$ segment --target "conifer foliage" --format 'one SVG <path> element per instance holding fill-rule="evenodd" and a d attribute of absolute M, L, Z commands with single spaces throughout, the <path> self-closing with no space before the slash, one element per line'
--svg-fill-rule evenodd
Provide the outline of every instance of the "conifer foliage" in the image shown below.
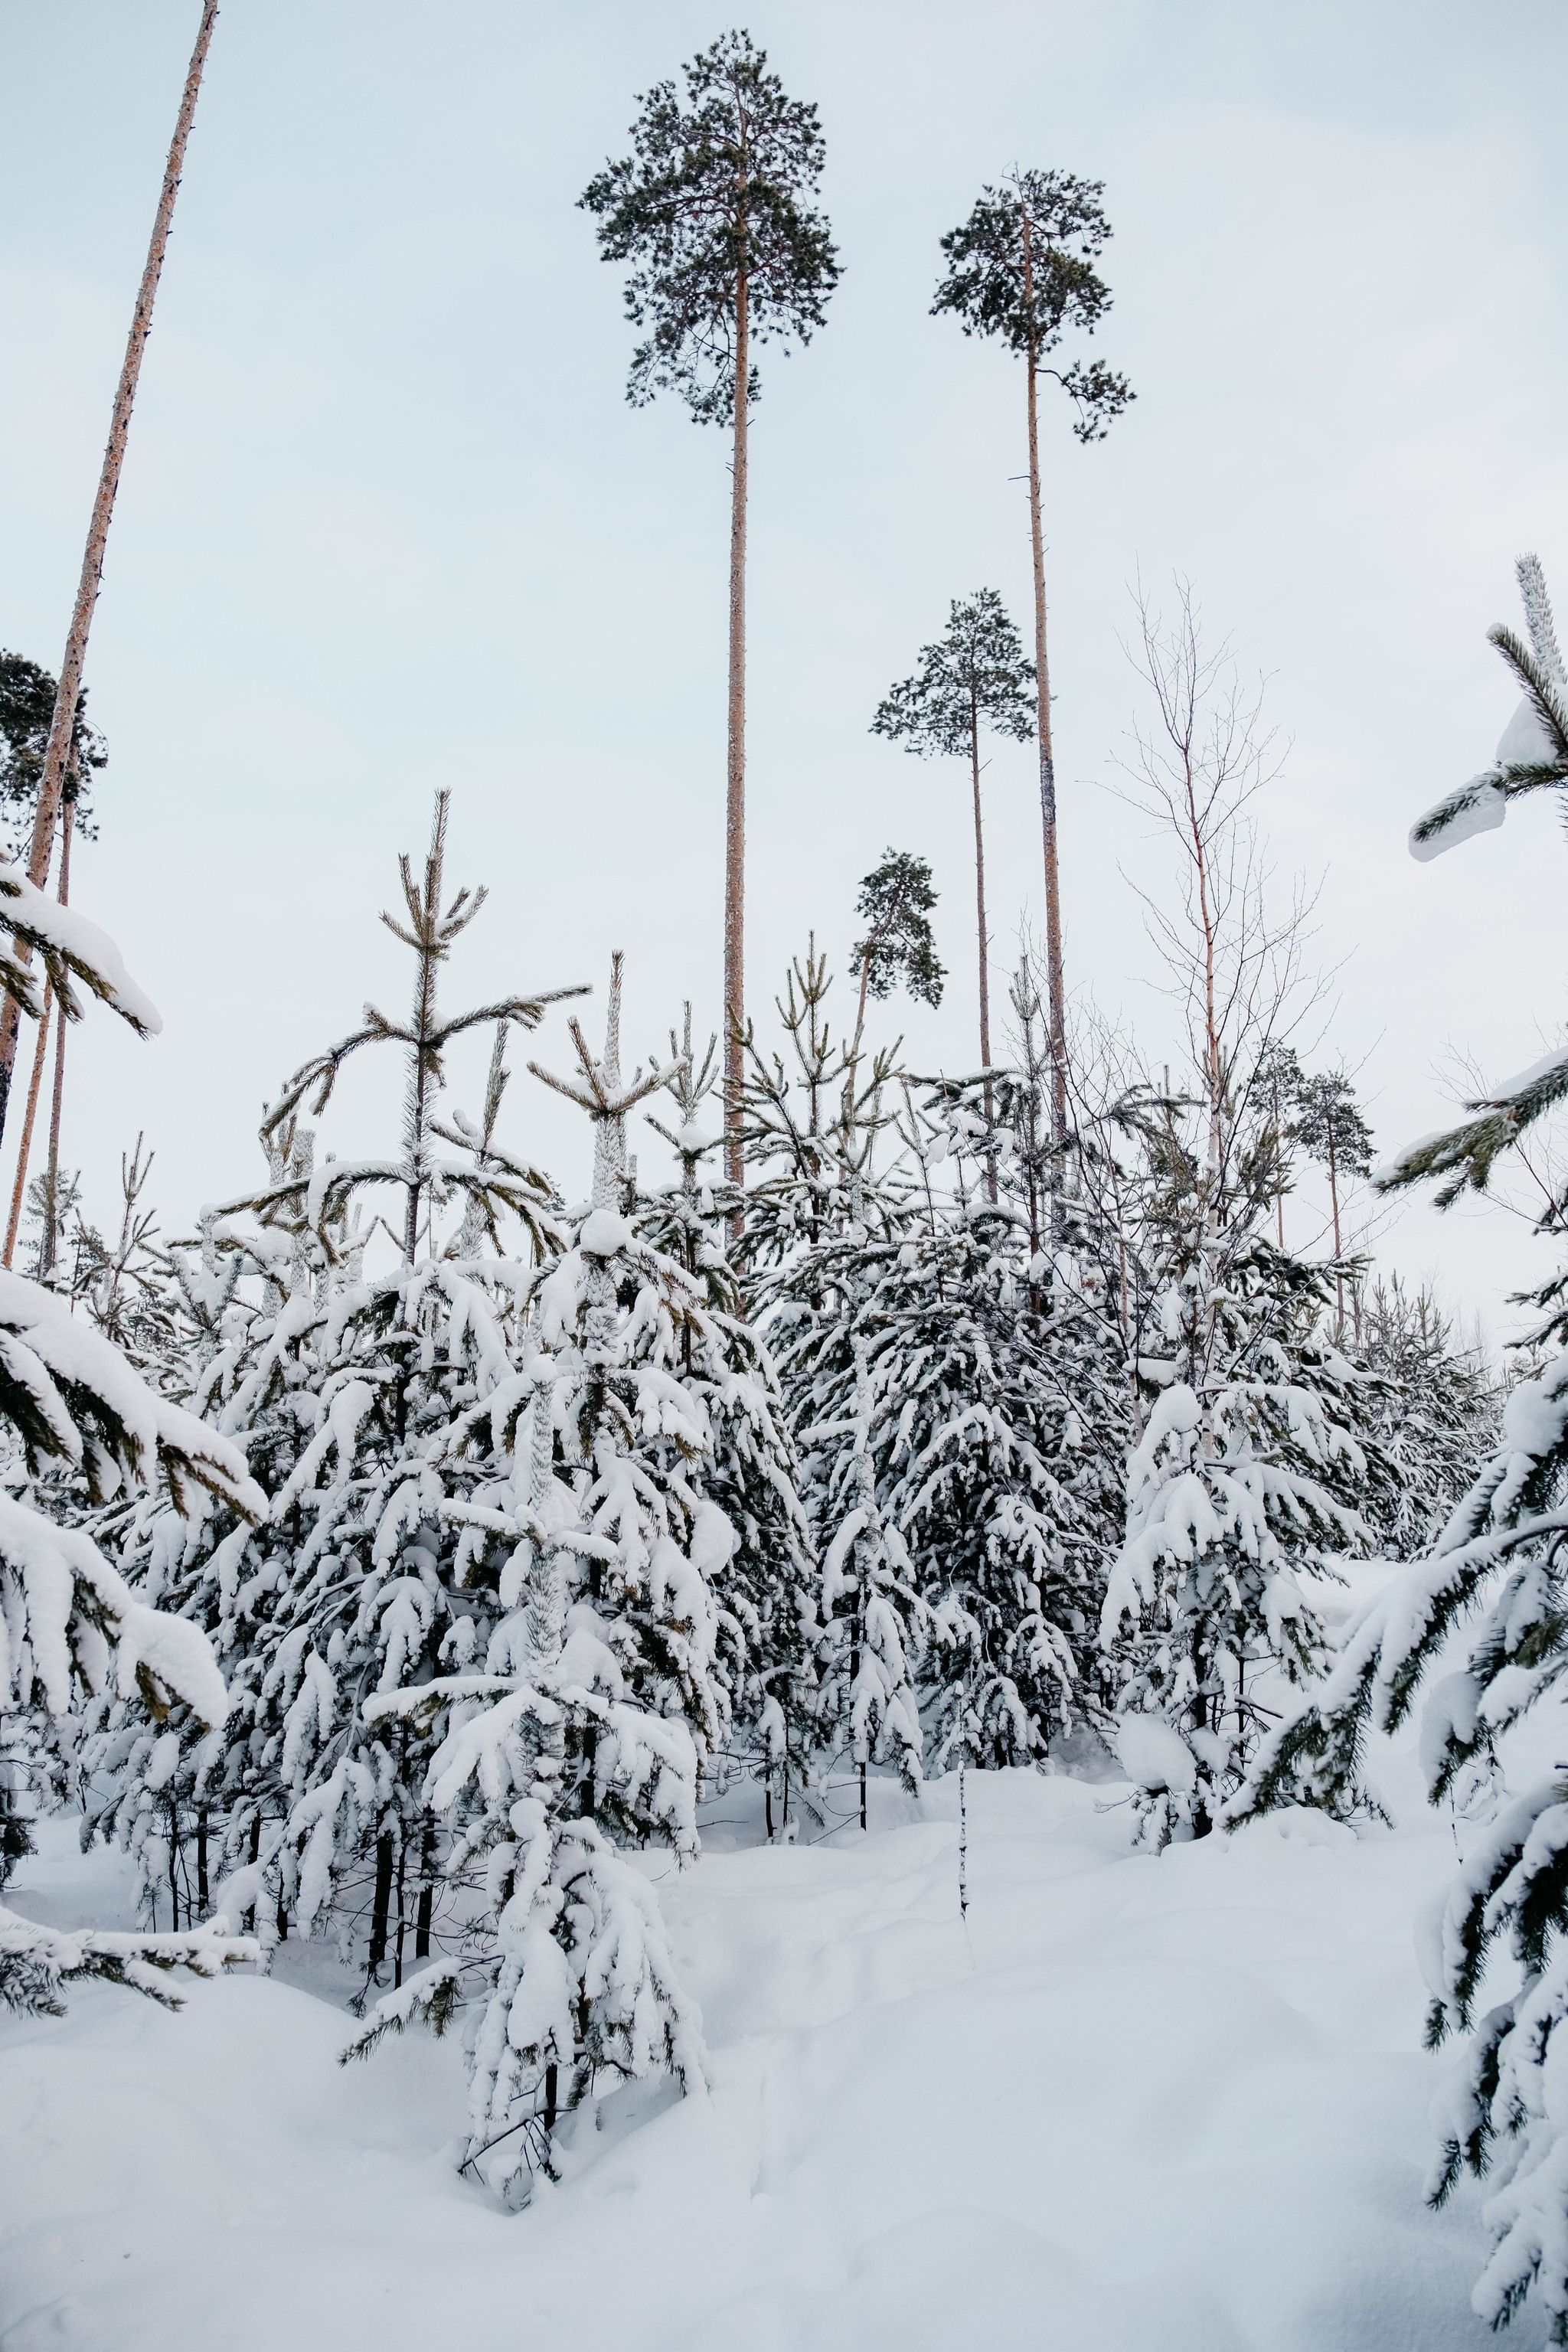
<path fill-rule="evenodd" d="M 969 600 L 952 603 L 947 630 L 940 640 L 922 648 L 919 671 L 893 687 L 872 719 L 872 732 L 903 742 L 907 751 L 923 756 L 964 757 L 970 764 L 974 833 L 980 1062 L 991 1063 L 988 931 L 981 787 L 981 729 L 1021 741 L 1035 732 L 1034 673 L 996 591 L 984 588 Z"/>
<path fill-rule="evenodd" d="M 1504 1772 L 1507 1734 L 1562 1684 L 1568 1655 L 1568 1324 L 1561 1273 L 1538 1294 L 1548 1315 L 1535 1342 L 1554 1348 L 1537 1375 L 1516 1385 L 1502 1410 L 1500 1440 L 1432 1546 L 1351 1621 L 1329 1680 L 1280 1724 L 1258 1753 L 1232 1815 L 1238 1820 L 1299 1800 L 1347 1811 L 1379 1803 L 1363 1762 L 1368 1731 L 1395 1732 L 1421 1705 L 1421 1757 L 1432 1801 L 1451 1801 L 1479 1830 L 1420 1954 L 1431 1993 L 1428 2044 L 1471 2036 L 1445 2100 L 1441 2147 L 1428 2183 L 1432 2202 L 1442 2204 L 1467 2170 L 1486 2179 L 1490 2254 L 1471 2297 L 1478 2315 L 1497 2327 L 1538 2294 L 1553 2345 L 1568 2344 L 1568 2140 L 1552 2085 L 1568 2001 L 1568 1801 L 1559 1771 L 1511 1790 Z M 1521 560 L 1530 646 L 1504 628 L 1490 634 L 1527 691 L 1492 767 L 1441 803 L 1412 830 L 1411 849 L 1421 858 L 1500 821 L 1510 797 L 1568 781 L 1568 710 L 1549 601 L 1538 562 Z M 1436 1179 L 1440 1203 L 1486 1185 L 1500 1157 L 1568 1093 L 1568 1056 L 1557 1052 L 1512 1085 L 1468 1106 L 1469 1118 L 1402 1153 L 1377 1179 L 1386 1190 Z M 1558 1192 L 1542 1225 L 1561 1232 L 1564 1204 Z M 1508 1971 L 1500 1984 L 1489 1973 L 1504 1954 Z"/>

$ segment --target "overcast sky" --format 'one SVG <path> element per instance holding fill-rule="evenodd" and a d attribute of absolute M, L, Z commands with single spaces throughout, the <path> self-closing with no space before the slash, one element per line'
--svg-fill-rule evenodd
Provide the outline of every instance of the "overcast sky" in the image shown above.
<path fill-rule="evenodd" d="M 1292 745 L 1263 814 L 1279 875 L 1321 877 L 1318 960 L 1340 970 L 1328 1055 L 1358 1065 L 1382 1147 L 1439 1123 L 1444 1052 L 1473 1053 L 1495 1078 L 1534 1058 L 1559 1020 L 1564 845 L 1544 804 L 1428 867 L 1405 851 L 1411 816 L 1487 761 L 1515 699 L 1484 628 L 1516 611 L 1512 559 L 1534 546 L 1568 598 L 1563 415 L 1566 26 L 1556 5 L 1006 0 L 760 0 L 745 18 L 792 92 L 818 100 L 829 149 L 825 196 L 845 266 L 826 328 L 804 354 L 767 360 L 752 446 L 749 998 L 762 1011 L 809 929 L 842 959 L 859 879 L 890 842 L 932 859 L 951 990 L 941 1013 L 898 1008 L 917 1066 L 974 1062 L 970 824 L 962 770 L 912 760 L 866 732 L 874 706 L 963 593 L 994 585 L 1027 632 L 1029 580 L 1021 371 L 929 313 L 942 233 L 1012 164 L 1051 165 L 1105 181 L 1115 306 L 1093 349 L 1132 377 L 1137 404 L 1092 450 L 1047 406 L 1044 458 L 1068 983 L 1136 1025 L 1157 1059 L 1170 1028 L 1126 870 L 1159 883 L 1160 858 L 1106 785 L 1133 705 L 1128 583 L 1185 574 Z M 450 999 L 604 978 L 612 946 L 627 951 L 630 1043 L 657 1043 L 689 995 L 707 1026 L 719 1004 L 728 476 L 724 438 L 672 403 L 630 410 L 619 289 L 574 199 L 606 154 L 623 152 L 636 98 L 731 21 L 681 0 L 526 7 L 512 0 L 225 0 L 189 153 L 88 662 L 92 716 L 110 743 L 100 845 L 81 854 L 75 898 L 110 928 L 167 1024 L 146 1046 L 101 1013 L 73 1034 L 66 1154 L 106 1206 L 121 1148 L 144 1129 L 168 1223 L 258 1175 L 256 1113 L 285 1072 L 407 982 L 401 952 L 375 920 L 443 783 L 455 793 L 450 874 L 492 894 L 450 970 Z M 58 667 L 131 305 L 196 16 L 196 0 L 0 0 L 0 642 Z M 1549 1269 L 1518 1219 L 1410 1206 L 1387 1229 L 1384 1253 L 1507 1328 L 1499 1292 Z M 1041 908 L 1038 815 L 1030 749 L 1001 746 L 986 775 L 997 969 Z M 587 1160 L 568 1109 L 521 1077 L 510 1120 L 576 1189 Z M 322 1145 L 376 1150 L 396 1096 L 393 1070 L 348 1092 Z M 540 1057 L 563 1065 L 559 1014 Z"/>

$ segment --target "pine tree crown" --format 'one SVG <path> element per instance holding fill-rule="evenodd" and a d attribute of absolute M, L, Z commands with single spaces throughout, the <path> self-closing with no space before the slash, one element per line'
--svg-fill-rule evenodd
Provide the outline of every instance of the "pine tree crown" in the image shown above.
<path fill-rule="evenodd" d="M 1092 266 L 1112 233 L 1100 201 L 1104 184 L 1057 171 L 1018 170 L 1000 186 L 985 185 L 968 219 L 940 240 L 948 268 L 931 306 L 931 315 L 953 314 L 967 333 L 997 338 L 1037 373 L 1051 373 L 1075 404 L 1075 436 L 1085 442 L 1101 439 L 1134 395 L 1126 379 L 1101 362 L 1075 362 L 1063 371 L 1041 366 L 1070 327 L 1091 335 L 1111 304 L 1111 291 Z"/>
<path fill-rule="evenodd" d="M 670 79 L 644 94 L 632 130 L 633 155 L 607 164 L 589 184 L 578 204 L 597 217 L 601 257 L 632 265 L 624 287 L 626 318 L 651 331 L 633 354 L 627 401 L 643 406 L 662 390 L 678 392 L 698 422 L 726 422 L 734 411 L 738 286 L 745 278 L 748 340 L 809 342 L 841 272 L 826 216 L 812 206 L 826 156 L 816 104 L 791 100 L 746 31 L 728 32 L 683 68 L 684 99 Z M 760 397 L 760 371 L 748 360 L 747 404 Z"/>

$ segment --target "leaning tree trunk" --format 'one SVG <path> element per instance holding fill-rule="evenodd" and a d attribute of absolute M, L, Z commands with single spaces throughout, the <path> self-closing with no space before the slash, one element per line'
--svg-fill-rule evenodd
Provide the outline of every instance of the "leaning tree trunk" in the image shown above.
<path fill-rule="evenodd" d="M 1058 830 L 1047 635 L 1047 614 L 1037 428 L 1037 351 L 1032 342 L 1026 353 L 1029 494 L 1035 614 L 1037 734 L 1046 894 L 1048 1008 L 1051 1035 L 1053 1142 L 1057 1160 L 1057 1184 L 1053 1195 L 1053 1224 L 1059 1236 L 1059 1186 L 1067 1126 L 1065 1002 L 1058 871 Z M 1030 226 L 1026 214 L 1022 227 L 1025 305 L 1033 315 L 1033 268 Z"/>
<path fill-rule="evenodd" d="M 201 20 L 181 102 L 125 353 L 52 714 L 27 865 L 28 879 L 41 888 L 49 867 L 69 748 L 72 740 L 89 634 L 100 583 L 105 545 L 121 470 L 130 421 L 195 104 L 217 9 L 216 0 L 204 0 Z M 15 1000 L 7 997 L 0 1022 L 0 1132 L 3 1136 L 19 1032 L 20 1010 Z M 26 962 L 29 950 L 18 941 L 16 952 Z"/>
<path fill-rule="evenodd" d="M 749 287 L 743 266 L 737 277 L 731 568 L 730 583 L 724 964 L 726 1174 L 732 1183 L 741 1183 L 743 1171 L 739 1139 L 742 1084 L 742 1033 L 744 1016 L 745 705 L 745 590 L 749 399 Z"/>

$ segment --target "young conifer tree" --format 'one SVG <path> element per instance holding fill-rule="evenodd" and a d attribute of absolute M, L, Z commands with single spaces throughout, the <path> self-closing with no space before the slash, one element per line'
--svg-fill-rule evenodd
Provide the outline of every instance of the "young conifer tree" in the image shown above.
<path fill-rule="evenodd" d="M 701 1773 L 728 1730 L 716 1582 L 736 1550 L 736 1532 L 706 1488 L 714 1449 L 699 1383 L 682 1379 L 689 1326 L 694 1363 L 711 1359 L 715 1339 L 695 1282 L 640 1234 L 626 1138 L 626 1114 L 676 1075 L 668 1066 L 623 1077 L 620 1063 L 620 957 L 614 959 L 604 1053 L 596 1056 L 574 1022 L 579 1069 L 567 1080 L 533 1069 L 589 1115 L 595 1137 L 593 1194 L 538 1294 L 523 1366 L 528 1430 L 510 1497 L 446 1508 L 480 1543 L 511 1547 L 501 1575 L 515 1613 L 491 1642 L 484 1673 L 460 1673 L 376 1699 L 374 1718 L 445 1729 L 426 1780 L 429 1805 L 458 1836 L 449 1870 L 482 1857 L 492 1933 L 477 1961 L 483 2007 L 473 2042 L 468 2164 L 511 2200 L 525 2197 L 534 2168 L 550 2170 L 559 2122 L 621 2082 L 663 2067 L 691 2090 L 704 2082 L 700 2018 L 678 1981 L 650 1886 L 616 1852 L 617 1843 L 668 1843 L 683 1860 L 697 1853 L 696 1807 Z M 419 2016 L 440 2029 L 457 2000 L 466 1962 L 445 1960 L 381 2002 L 356 2050 Z"/>
<path fill-rule="evenodd" d="M 793 966 L 778 1005 L 786 1052 L 764 1055 L 749 1027 L 745 1143 L 753 1175 L 742 1239 L 743 1296 L 775 1362 L 800 1467 L 801 1493 L 822 1578 L 813 1613 L 818 1658 L 815 1743 L 826 1757 L 847 1756 L 863 1799 L 865 1772 L 875 1753 L 896 1760 L 911 1785 L 920 1771 L 919 1715 L 904 1695 L 924 1643 L 925 1603 L 912 1585 L 901 1537 L 881 1511 L 870 1447 L 878 1417 L 875 1372 L 861 1373 L 857 1349 L 867 1335 L 861 1320 L 889 1260 L 897 1256 L 914 1211 L 913 1189 L 892 1162 L 879 1166 L 879 1149 L 892 1143 L 900 1086 L 895 1050 L 866 1055 L 858 1019 L 852 1037 L 835 1036 L 827 1003 L 833 981 L 814 945 Z"/>
<path fill-rule="evenodd" d="M 953 601 L 943 637 L 921 648 L 920 669 L 890 688 L 872 720 L 871 730 L 920 756 L 962 757 L 970 763 L 974 835 L 980 1064 L 987 1068 L 992 1061 L 984 849 L 981 789 L 981 730 L 1026 741 L 1036 732 L 1035 673 L 996 591 L 984 588 L 969 599 Z"/>
<path fill-rule="evenodd" d="M 1568 1805 L 1559 1768 L 1542 1773 L 1525 1750 L 1530 1780 L 1517 1794 L 1508 1786 L 1509 1735 L 1542 1701 L 1556 1695 L 1568 1664 L 1568 1276 L 1560 1270 L 1533 1296 L 1545 1318 L 1533 1342 L 1552 1349 L 1538 1376 L 1516 1385 L 1502 1410 L 1500 1437 L 1434 1545 L 1351 1621 L 1328 1682 L 1280 1724 L 1260 1750 L 1230 1812 L 1235 1822 L 1298 1801 L 1347 1812 L 1379 1802 L 1363 1767 L 1367 1733 L 1398 1731 L 1422 1702 L 1420 1751 L 1432 1802 L 1453 1801 L 1483 1827 L 1422 1939 L 1421 1958 L 1431 1994 L 1427 2045 L 1468 2032 L 1470 2043 L 1446 2098 L 1441 2147 L 1427 2185 L 1431 2202 L 1441 2206 L 1467 2170 L 1489 2181 L 1483 2213 L 1492 2249 L 1470 2299 L 1478 2315 L 1498 2328 L 1538 2296 L 1552 2345 L 1568 2343 L 1568 2138 L 1552 2086 L 1568 2003 L 1568 1904 L 1562 1860 L 1568 1848 Z M 1412 853 L 1424 859 L 1502 821 L 1510 800 L 1539 789 L 1568 790 L 1568 686 L 1540 563 L 1529 555 L 1519 565 L 1529 644 L 1501 626 L 1489 634 L 1526 690 L 1491 766 L 1449 796 L 1412 828 Z M 1436 1179 L 1444 1207 L 1468 1189 L 1484 1193 L 1505 1155 L 1568 1097 L 1568 1052 L 1559 1047 L 1509 1084 L 1468 1103 L 1467 1119 L 1407 1149 L 1376 1178 L 1385 1191 Z M 1559 1184 L 1549 1196 L 1540 1228 L 1561 1235 L 1567 1208 Z M 1488 1972 L 1506 1954 L 1501 1983 Z"/>
<path fill-rule="evenodd" d="M 36 1796 L 58 1775 L 60 1740 L 88 1705 L 105 1696 L 138 1717 L 153 1748 L 166 1755 L 180 1745 L 170 1717 L 184 1715 L 214 1737 L 229 1712 L 229 1698 L 202 1632 L 137 1594 L 82 1530 L 60 1522 L 60 1472 L 100 1497 L 118 1487 L 153 1495 L 162 1485 L 185 1527 L 200 1518 L 196 1497 L 211 1496 L 254 1522 L 266 1508 L 238 1449 L 145 1386 L 115 1347 L 73 1318 L 64 1301 L 12 1274 L 0 1275 L 0 1328 L 5 1340 L 0 1412 L 12 1428 L 30 1482 L 55 1471 L 54 1491 L 7 1491 L 0 1515 L 0 1887 L 31 1846 L 26 1816 L 13 1801 L 30 1780 Z M 175 1965 L 209 1976 L 231 1960 L 255 1958 L 255 1946 L 231 1941 L 224 1917 L 174 1935 L 52 1930 L 0 1907 L 0 2006 L 59 2014 L 64 1984 L 93 1976 L 129 1985 L 174 2007 L 162 1977 Z"/>
<path fill-rule="evenodd" d="M 988 1767 L 1039 1760 L 1058 1736 L 1107 1721 L 1093 1638 L 1120 1531 L 1121 1475 L 1130 1432 L 1123 1351 L 1083 1235 L 1084 1203 L 1071 1202 L 1061 1248 L 1042 1249 L 1051 1172 L 1049 1061 L 1037 995 L 1025 972 L 1013 988 L 1016 1064 L 996 1071 L 994 1091 L 971 1079 L 933 1087 L 908 1111 L 904 1134 L 922 1169 L 925 1210 L 881 1286 L 891 1378 L 884 1459 L 887 1502 L 918 1563 L 934 1628 L 922 1697 L 933 1768 L 966 1761 Z"/>
<path fill-rule="evenodd" d="M 791 1782 L 805 1778 L 816 1715 L 816 1565 L 783 1395 L 768 1349 L 745 1315 L 725 1239 L 736 1198 L 704 1169 L 720 1139 L 702 1114 L 719 1082 L 718 1041 L 712 1037 L 700 1059 L 694 1051 L 689 1005 L 681 1038 L 669 1034 L 673 1071 L 665 1083 L 679 1118 L 672 1129 L 649 1114 L 649 1123 L 679 1154 L 679 1185 L 659 1194 L 638 1193 L 639 1223 L 652 1245 L 681 1264 L 706 1307 L 706 1322 L 687 1318 L 680 1331 L 680 1378 L 702 1402 L 713 1440 L 705 1488 L 737 1535 L 735 1549 L 715 1587 L 721 1627 L 720 1669 L 727 1680 L 732 1744 L 763 1778 L 768 1835 L 789 1822 Z"/>
<path fill-rule="evenodd" d="M 1035 615 L 1035 677 L 1046 887 L 1048 1003 L 1057 1069 L 1053 1091 L 1054 1133 L 1059 1149 L 1067 1124 L 1066 1021 L 1058 874 L 1057 806 L 1049 677 L 1037 418 L 1038 384 L 1042 375 L 1057 382 L 1075 404 L 1074 434 L 1085 444 L 1100 440 L 1133 396 L 1126 379 L 1100 362 L 1047 365 L 1069 329 L 1091 334 L 1111 304 L 1110 291 L 1093 266 L 1111 233 L 1100 201 L 1104 186 L 1060 172 L 1018 171 L 1000 186 L 985 186 L 967 220 L 941 239 L 948 268 L 932 303 L 932 314 L 952 313 L 967 333 L 997 338 L 1026 362 L 1027 442 Z"/>
<path fill-rule="evenodd" d="M 137 1858 L 146 1906 L 198 1909 L 221 1876 L 230 1906 L 254 1913 L 264 1948 L 287 1933 L 337 1928 L 343 1957 L 365 1967 L 367 1990 L 402 1969 L 407 1903 L 419 1905 L 416 1943 L 427 1938 L 433 1863 L 421 1792 L 428 1750 L 397 1726 L 389 1738 L 367 1719 L 363 1702 L 475 1655 L 505 1612 L 473 1546 L 441 1507 L 509 1479 L 523 1309 L 561 1236 L 547 1181 L 504 1153 L 495 1137 L 506 1029 L 537 1025 L 552 996 L 512 996 L 453 1018 L 440 1013 L 437 982 L 452 940 L 476 909 L 467 891 L 443 906 L 444 793 L 422 884 L 402 861 L 409 924 L 393 925 L 416 959 L 415 1012 L 400 1024 L 368 1007 L 363 1027 L 293 1075 L 262 1126 L 269 1181 L 216 1213 L 181 1272 L 191 1331 L 186 1401 L 212 1425 L 244 1446 L 269 1506 L 258 1527 L 220 1508 L 191 1530 L 159 1514 L 120 1512 L 110 1526 L 132 1580 L 205 1628 L 229 1670 L 235 1702 L 221 1733 L 208 1737 L 193 1721 L 156 1756 L 121 1711 L 108 1709 L 90 1743 L 93 1816 Z M 407 1066 L 403 1150 L 380 1160 L 321 1161 L 296 1115 L 306 1097 L 322 1110 L 348 1056 L 382 1042 L 400 1047 Z M 436 1115 L 445 1048 L 482 1023 L 498 1031 L 482 1128 L 444 1126 Z M 384 1186 L 403 1194 L 401 1264 L 367 1276 L 361 1196 Z M 521 1256 L 496 1251 L 500 1219 L 522 1226 Z M 441 1212 L 462 1204 L 448 1239 L 437 1232 Z"/>
<path fill-rule="evenodd" d="M 13 1430 L 17 1471 L 0 1507 L 0 1885 L 31 1845 L 17 1793 L 37 1793 L 58 1778 L 62 1740 L 87 1705 L 109 1692 L 158 1728 L 182 1708 L 210 1728 L 224 1722 L 229 1699 L 199 1630 L 147 1605 L 79 1528 L 62 1523 L 61 1478 L 74 1481 L 91 1503 L 121 1492 L 166 1490 L 174 1510 L 188 1527 L 209 1495 L 251 1522 L 266 1509 L 239 1450 L 146 1386 L 113 1343 L 73 1318 L 65 1300 L 8 1272 L 0 1276 L 0 1415 Z M 252 1957 L 249 1948 L 226 1945 L 223 1923 L 183 1939 L 52 1931 L 0 1908 L 0 2003 L 57 2012 L 64 1982 L 90 1975 L 127 1983 L 167 2001 L 159 1973 L 181 1963 L 209 1974 L 227 1958 Z M 157 1013 L 130 977 L 111 940 L 81 917 L 47 899 L 13 868 L 0 869 L 0 984 L 9 1006 L 37 1020 L 42 1008 L 37 981 L 16 952 L 23 942 L 39 954 L 50 990 L 74 1017 L 81 1010 L 71 982 L 81 982 L 144 1034 L 160 1027 Z"/>
<path fill-rule="evenodd" d="M 596 217 L 602 257 L 632 265 L 625 288 L 627 318 L 648 335 L 634 353 L 627 398 L 641 405 L 663 389 L 677 392 L 698 422 L 729 424 L 732 451 L 724 942 L 725 1105 L 727 1129 L 738 1125 L 743 1060 L 746 624 L 745 619 L 749 423 L 762 383 L 752 348 L 769 340 L 810 341 L 840 273 L 826 219 L 813 206 L 826 154 L 815 105 L 790 99 L 747 32 L 727 32 L 682 69 L 683 93 L 669 80 L 647 92 L 632 131 L 633 155 L 605 165 L 579 200 Z M 740 1182 L 741 1149 L 732 1139 L 727 1148 L 727 1175 Z"/>
<path fill-rule="evenodd" d="M 1452 1318 L 1442 1311 L 1426 1286 L 1411 1289 L 1397 1274 L 1376 1279 L 1362 1301 L 1359 1359 L 1370 1375 L 1366 1407 L 1377 1444 L 1377 1469 L 1363 1507 L 1380 1558 L 1411 1559 L 1431 1549 L 1472 1483 L 1476 1465 L 1496 1449 L 1504 1392 L 1479 1345 L 1462 1346 Z"/>

